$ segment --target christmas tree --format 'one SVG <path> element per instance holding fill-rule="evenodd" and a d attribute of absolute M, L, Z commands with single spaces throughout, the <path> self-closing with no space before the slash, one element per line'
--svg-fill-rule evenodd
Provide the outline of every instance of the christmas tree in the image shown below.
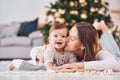
<path fill-rule="evenodd" d="M 58 0 L 54 3 L 50 3 L 50 4 L 51 5 L 46 7 L 50 9 L 46 12 L 47 17 L 48 21 L 51 16 L 54 19 L 45 24 L 43 28 L 41 29 L 44 35 L 45 35 L 45 39 L 48 35 L 48 32 L 50 27 L 52 23 L 57 22 L 61 23 L 66 24 L 66 25 L 69 29 L 77 22 L 86 21 L 92 23 L 95 21 L 99 21 L 104 20 L 106 24 L 112 23 L 111 22 L 111 20 L 108 7 L 109 4 L 103 0 Z"/>

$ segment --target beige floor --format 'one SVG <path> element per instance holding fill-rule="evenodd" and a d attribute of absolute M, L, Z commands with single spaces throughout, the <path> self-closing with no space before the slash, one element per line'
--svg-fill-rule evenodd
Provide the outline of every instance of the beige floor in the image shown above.
<path fill-rule="evenodd" d="M 8 69 L 7 68 L 8 64 L 12 61 L 0 61 L 0 71 L 7 71 Z"/>
<path fill-rule="evenodd" d="M 9 61 L 0 61 L 0 80 L 120 80 L 120 73 L 111 73 L 113 74 L 109 73 L 98 73 L 90 72 L 82 73 L 78 72 L 74 73 L 58 73 L 47 71 L 8 71 L 7 69 L 7 65 L 11 62 Z"/>

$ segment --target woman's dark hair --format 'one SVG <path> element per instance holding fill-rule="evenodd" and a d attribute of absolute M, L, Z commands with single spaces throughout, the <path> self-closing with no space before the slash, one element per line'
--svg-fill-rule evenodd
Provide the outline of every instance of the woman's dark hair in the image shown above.
<path fill-rule="evenodd" d="M 85 48 L 84 51 L 85 49 L 84 54 L 83 60 L 87 61 L 94 60 L 95 60 L 95 57 L 98 47 L 100 47 L 98 39 L 98 32 L 97 31 L 92 24 L 85 22 L 81 22 L 77 23 L 73 26 L 77 27 L 79 39 L 82 44 L 83 44 Z"/>

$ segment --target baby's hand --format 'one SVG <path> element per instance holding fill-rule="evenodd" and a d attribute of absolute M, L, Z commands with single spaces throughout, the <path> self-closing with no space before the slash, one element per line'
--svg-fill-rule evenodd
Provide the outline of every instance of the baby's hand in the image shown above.
<path fill-rule="evenodd" d="M 36 59 L 37 63 L 38 61 L 43 63 L 44 61 L 44 59 L 43 50 L 40 50 L 37 54 Z"/>

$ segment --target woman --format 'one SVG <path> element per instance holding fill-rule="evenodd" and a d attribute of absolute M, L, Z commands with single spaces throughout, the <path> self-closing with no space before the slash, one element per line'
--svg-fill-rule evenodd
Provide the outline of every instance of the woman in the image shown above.
<path fill-rule="evenodd" d="M 66 64 L 59 67 L 54 68 L 56 69 L 60 69 L 71 68 L 88 69 L 102 70 L 106 70 L 111 69 L 115 71 L 120 71 L 120 62 L 119 64 L 116 58 L 120 53 L 118 50 L 118 46 L 116 49 L 116 45 L 117 46 L 111 34 L 105 32 L 108 32 L 105 24 L 102 20 L 99 24 L 99 28 L 103 31 L 101 42 L 102 40 L 102 43 L 107 43 L 110 45 L 104 45 L 111 53 L 108 52 L 100 43 L 98 38 L 98 34 L 96 29 L 94 28 L 92 24 L 85 22 L 76 23 L 71 30 L 70 30 L 68 39 L 66 40 L 67 42 L 65 48 L 65 50 L 75 52 L 73 53 L 77 56 L 78 62 L 69 64 Z M 40 48 L 36 47 L 32 49 L 30 55 L 35 56 L 31 58 L 35 59 L 33 60 L 35 61 L 30 63 L 33 63 L 35 65 L 37 65 L 37 60 L 42 61 L 43 61 L 41 53 L 42 52 Z M 38 70 L 39 68 L 40 67 L 36 68 L 37 67 L 32 65 L 33 68 L 30 68 L 31 71 L 31 69 L 36 70 L 34 69 Z M 110 53 L 116 54 L 115 56 Z M 113 46 L 114 50 L 109 48 L 112 48 Z M 24 70 L 26 69 L 21 69 Z M 107 36 L 107 40 L 106 38 Z"/>
<path fill-rule="evenodd" d="M 81 23 L 76 23 L 72 28 L 69 33 L 69 35 L 65 49 L 66 50 L 74 52 L 76 54 L 78 61 L 77 63 L 66 64 L 56 68 L 59 69 L 72 68 L 87 69 L 104 70 L 112 69 L 114 71 L 120 71 L 120 63 L 118 63 L 115 57 L 116 56 L 114 56 L 105 49 L 104 48 L 100 43 L 98 38 L 98 34 L 96 29 L 94 28 L 92 24 L 85 22 L 79 22 Z"/>

